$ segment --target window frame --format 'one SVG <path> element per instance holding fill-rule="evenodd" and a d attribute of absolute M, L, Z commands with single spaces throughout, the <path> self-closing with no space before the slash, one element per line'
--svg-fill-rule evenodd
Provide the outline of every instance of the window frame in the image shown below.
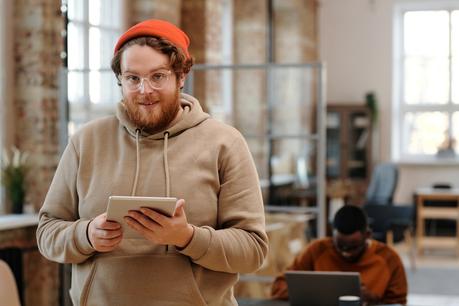
<path fill-rule="evenodd" d="M 404 27 L 403 23 L 405 13 L 412 11 L 433 11 L 438 10 L 447 11 L 450 17 L 452 11 L 459 10 L 459 3 L 454 0 L 420 0 L 414 1 L 408 0 L 398 0 L 394 7 L 393 30 L 393 89 L 392 99 L 393 101 L 393 110 L 392 115 L 393 119 L 392 132 L 392 148 L 391 153 L 393 160 L 403 163 L 448 164 L 459 162 L 459 158 L 450 159 L 439 158 L 435 155 L 419 154 L 410 154 L 404 153 L 404 141 L 408 136 L 404 127 L 404 114 L 411 112 L 423 112 L 436 111 L 446 113 L 450 120 L 450 124 L 448 132 L 451 136 L 453 127 L 451 123 L 452 116 L 454 112 L 459 112 L 459 104 L 452 103 L 452 86 L 449 86 L 448 101 L 446 104 L 407 104 L 404 100 L 404 66 L 405 62 L 404 43 Z M 449 36 L 450 43 L 448 62 L 450 74 L 448 82 L 452 83 L 451 64 L 451 29 L 450 27 Z"/>
<path fill-rule="evenodd" d="M 96 69 L 90 67 L 90 28 L 98 28 L 103 33 L 112 32 L 116 32 L 116 36 L 120 36 L 125 28 L 126 22 L 124 14 L 126 4 L 124 0 L 118 0 L 119 22 L 117 27 L 108 26 L 103 24 L 95 25 L 90 22 L 90 0 L 74 0 L 81 5 L 83 14 L 81 19 L 70 19 L 67 8 L 66 21 L 66 33 L 67 31 L 66 41 L 64 46 L 67 57 L 64 63 L 66 71 L 66 77 L 68 80 L 71 73 L 82 73 L 83 81 L 82 97 L 77 101 L 70 101 L 69 96 L 68 86 L 66 86 L 66 97 L 68 112 L 67 118 L 68 134 L 71 135 L 81 126 L 79 125 L 98 117 L 115 113 L 115 104 L 119 101 L 114 99 L 108 103 L 95 103 L 91 99 L 90 90 L 90 76 L 91 72 L 108 73 L 112 73 L 111 67 L 100 67 Z M 69 25 L 72 23 L 79 27 L 83 28 L 83 39 L 84 43 L 81 49 L 83 61 L 83 68 L 69 68 L 68 63 L 68 39 Z M 63 3 L 68 4 L 69 0 L 63 0 Z M 111 6 L 115 4 L 111 1 Z"/>

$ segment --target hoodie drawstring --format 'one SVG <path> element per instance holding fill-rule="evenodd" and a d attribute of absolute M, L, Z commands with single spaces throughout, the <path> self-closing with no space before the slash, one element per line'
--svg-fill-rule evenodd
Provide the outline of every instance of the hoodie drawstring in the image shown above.
<path fill-rule="evenodd" d="M 166 197 L 170 197 L 170 177 L 168 163 L 168 157 L 167 153 L 168 143 L 169 132 L 165 132 L 164 135 L 164 147 L 163 151 L 164 165 L 166 185 Z M 131 196 L 135 196 L 138 181 L 140 166 L 140 150 L 139 137 L 141 130 L 136 128 L 136 169 L 134 183 L 132 189 Z M 168 245 L 166 245 L 165 248 L 166 254 L 168 251 Z"/>
<path fill-rule="evenodd" d="M 133 187 L 131 192 L 131 196 L 135 196 L 136 192 L 137 184 L 139 175 L 140 163 L 140 156 L 139 139 L 140 129 L 136 129 L 136 169 L 134 182 Z"/>
<path fill-rule="evenodd" d="M 168 144 L 168 140 L 169 132 L 165 132 L 164 135 L 164 147 L 163 151 L 164 165 L 165 172 L 166 186 L 166 197 L 170 197 L 170 179 L 169 174 L 168 159 L 167 150 Z"/>
<path fill-rule="evenodd" d="M 168 144 L 168 140 L 169 132 L 165 132 L 164 135 L 164 147 L 163 151 L 164 165 L 165 174 L 166 184 L 166 197 L 170 197 L 170 181 L 169 174 L 168 159 L 167 150 Z M 168 253 L 168 249 L 169 245 L 166 245 L 165 248 L 165 252 Z"/>

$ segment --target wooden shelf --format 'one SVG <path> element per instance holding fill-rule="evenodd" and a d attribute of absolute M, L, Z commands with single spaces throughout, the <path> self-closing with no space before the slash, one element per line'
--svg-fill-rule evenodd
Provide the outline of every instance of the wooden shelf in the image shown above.
<path fill-rule="evenodd" d="M 456 254 L 459 255 L 459 190 L 454 189 L 444 190 L 429 188 L 420 188 L 416 190 L 417 219 L 416 240 L 418 251 L 421 254 L 424 248 L 456 248 Z M 426 219 L 444 219 L 456 221 L 456 235 L 453 237 L 426 236 L 424 230 Z M 435 201 L 440 203 L 443 201 L 456 202 L 456 207 L 443 206 L 426 206 L 423 204 L 427 201 Z"/>
<path fill-rule="evenodd" d="M 457 208 L 435 207 L 423 207 L 423 208 L 419 213 L 420 216 L 425 219 L 442 219 L 453 220 L 457 220 L 459 215 L 459 209 Z"/>
<path fill-rule="evenodd" d="M 333 127 L 334 134 L 327 133 L 327 177 L 329 180 L 328 188 L 338 181 L 347 182 L 349 192 L 346 197 L 347 202 L 359 205 L 364 203 L 365 199 L 365 193 L 371 173 L 371 153 L 372 141 L 371 137 L 372 126 L 371 113 L 368 107 L 362 102 L 358 103 L 340 104 L 332 104 L 327 105 L 327 126 L 329 130 Z"/>

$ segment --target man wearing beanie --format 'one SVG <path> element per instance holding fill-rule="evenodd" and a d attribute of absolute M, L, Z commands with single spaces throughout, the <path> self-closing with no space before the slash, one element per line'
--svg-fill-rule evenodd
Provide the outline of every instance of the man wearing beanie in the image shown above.
<path fill-rule="evenodd" d="M 383 243 L 370 239 L 371 233 L 368 227 L 367 217 L 362 209 L 356 206 L 346 205 L 336 212 L 333 224 L 333 236 L 314 241 L 297 256 L 286 270 L 359 272 L 361 281 L 361 294 L 365 305 L 394 304 L 407 304 L 407 282 L 404 267 L 399 257 L 395 251 Z M 288 299 L 288 290 L 284 275 L 280 275 L 274 281 L 271 293 L 274 299 Z"/>
<path fill-rule="evenodd" d="M 120 37 L 114 49 L 112 67 L 124 98 L 117 106 L 116 115 L 92 121 L 72 136 L 62 157 L 40 213 L 37 237 L 40 252 L 49 260 L 72 264 L 72 281 L 70 295 L 74 305 L 145 305 L 216 306 L 237 305 L 232 289 L 238 278 L 238 273 L 247 273 L 257 270 L 262 264 L 267 253 L 268 243 L 264 227 L 264 213 L 258 177 L 246 142 L 238 131 L 209 117 L 194 97 L 180 92 L 193 61 L 188 51 L 190 40 L 185 33 L 172 24 L 161 20 L 147 20 L 132 27 Z M 141 239 L 124 238 L 121 224 L 106 219 L 107 200 L 111 195 L 136 196 L 173 197 L 178 199 L 173 216 L 169 217 L 147 208 L 129 212 L 125 217 L 126 224 L 140 235 Z"/>

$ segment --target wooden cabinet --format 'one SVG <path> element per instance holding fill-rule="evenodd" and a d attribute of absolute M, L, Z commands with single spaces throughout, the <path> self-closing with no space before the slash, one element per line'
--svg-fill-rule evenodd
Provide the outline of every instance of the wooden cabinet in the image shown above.
<path fill-rule="evenodd" d="M 362 204 L 365 198 L 365 194 L 371 173 L 371 145 L 372 123 L 370 110 L 365 105 L 351 104 L 329 104 L 327 107 L 327 119 L 326 123 L 327 131 L 327 149 L 326 158 L 327 192 L 338 192 L 342 195 L 344 194 L 347 201 L 354 204 Z M 334 197 L 333 193 L 328 196 Z"/>

